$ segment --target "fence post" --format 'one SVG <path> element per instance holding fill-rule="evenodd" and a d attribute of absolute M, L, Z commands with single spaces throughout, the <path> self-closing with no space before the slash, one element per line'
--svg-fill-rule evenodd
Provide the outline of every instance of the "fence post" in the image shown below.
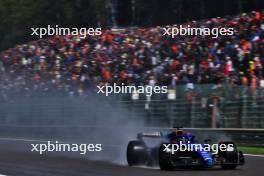
<path fill-rule="evenodd" d="M 247 96 L 244 94 L 243 93 L 242 100 L 242 110 L 241 114 L 242 112 L 241 119 L 241 126 L 239 127 L 243 128 L 247 127 L 244 125 L 247 125 L 247 119 L 246 121 L 247 111 L 246 109 L 247 105 Z"/>
<path fill-rule="evenodd" d="M 217 108 L 218 104 L 219 97 L 217 96 L 212 96 L 213 102 L 212 112 L 211 121 L 211 128 L 216 128 L 217 120 L 217 116 L 218 106 Z"/>
<path fill-rule="evenodd" d="M 191 119 L 190 127 L 194 127 L 195 125 L 195 112 L 194 114 L 195 108 L 195 104 L 196 100 L 195 96 L 193 96 L 191 102 L 191 112 L 190 121 Z"/>

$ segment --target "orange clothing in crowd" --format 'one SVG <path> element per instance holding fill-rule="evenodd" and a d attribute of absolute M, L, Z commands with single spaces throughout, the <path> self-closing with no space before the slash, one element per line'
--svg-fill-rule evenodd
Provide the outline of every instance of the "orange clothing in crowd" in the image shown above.
<path fill-rule="evenodd" d="M 178 49 L 176 45 L 173 45 L 171 48 L 171 49 L 173 53 L 177 53 L 178 51 Z"/>
<path fill-rule="evenodd" d="M 256 12 L 255 17 L 256 20 L 260 20 L 261 18 L 261 13 L 260 12 Z"/>
<path fill-rule="evenodd" d="M 254 74 L 255 66 L 255 62 L 251 61 L 249 61 L 249 70 L 251 75 Z"/>
<path fill-rule="evenodd" d="M 248 86 L 248 80 L 246 76 L 242 76 L 242 85 L 244 86 Z"/>
<path fill-rule="evenodd" d="M 110 71 L 107 69 L 103 69 L 102 72 L 103 77 L 105 81 L 109 81 L 111 76 Z"/>
<path fill-rule="evenodd" d="M 113 38 L 113 35 L 109 34 L 106 36 L 106 40 L 109 42 L 112 42 Z"/>
<path fill-rule="evenodd" d="M 257 80 L 255 76 L 253 76 L 251 82 L 251 86 L 252 94 L 254 95 L 256 93 L 257 85 Z"/>
<path fill-rule="evenodd" d="M 248 41 L 244 40 L 243 42 L 242 40 L 242 47 L 244 51 L 249 49 L 250 47 L 250 43 Z"/>
<path fill-rule="evenodd" d="M 255 76 L 253 76 L 252 79 L 251 84 L 252 88 L 256 88 L 257 86 L 257 80 Z"/>

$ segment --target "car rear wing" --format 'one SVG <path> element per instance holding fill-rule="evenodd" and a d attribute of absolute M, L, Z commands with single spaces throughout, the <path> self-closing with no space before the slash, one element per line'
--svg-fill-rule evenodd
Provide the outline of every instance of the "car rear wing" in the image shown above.
<path fill-rule="evenodd" d="M 137 135 L 137 139 L 139 139 L 139 140 L 145 137 L 150 138 L 158 138 L 162 137 L 162 133 L 160 132 L 155 132 L 149 133 L 141 132 L 143 133 L 138 133 Z"/>

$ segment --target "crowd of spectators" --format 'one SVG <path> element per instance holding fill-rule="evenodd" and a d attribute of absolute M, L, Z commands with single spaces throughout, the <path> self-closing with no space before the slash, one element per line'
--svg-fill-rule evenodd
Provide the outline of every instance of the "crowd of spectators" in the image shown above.
<path fill-rule="evenodd" d="M 198 21 L 194 21 L 187 23 L 192 26 L 209 27 L 231 27 L 235 29 L 235 34 L 231 36 L 220 36 L 216 39 L 209 36 L 184 36 L 173 38 L 163 35 L 162 27 L 109 29 L 103 30 L 101 36 L 90 36 L 84 39 L 77 36 L 54 36 L 47 38 L 16 46 L 0 53 L 0 89 L 2 96 L 7 96 L 8 92 L 28 95 L 36 93 L 43 94 L 50 92 L 57 91 L 69 94 L 82 94 L 93 89 L 98 85 L 118 83 L 117 84 L 125 83 L 127 85 L 166 85 L 170 87 L 174 87 L 178 85 L 185 85 L 190 89 L 194 88 L 196 84 L 209 84 L 220 85 L 225 83 L 244 86 L 249 86 L 255 88 L 259 87 L 264 87 L 263 79 L 264 79 L 264 12 L 251 12 L 233 16 L 221 17 Z"/>

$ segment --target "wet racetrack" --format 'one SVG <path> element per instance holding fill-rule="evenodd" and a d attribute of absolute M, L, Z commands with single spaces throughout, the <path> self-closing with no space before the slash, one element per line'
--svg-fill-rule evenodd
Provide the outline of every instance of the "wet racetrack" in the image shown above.
<path fill-rule="evenodd" d="M 244 166 L 240 166 L 235 170 L 223 170 L 218 167 L 210 169 L 202 170 L 187 170 L 165 171 L 161 171 L 157 168 L 137 167 L 130 167 L 123 165 L 114 164 L 110 162 L 100 161 L 91 161 L 85 158 L 71 157 L 67 157 L 67 155 L 58 156 L 44 155 L 40 155 L 36 153 L 28 152 L 21 147 L 26 143 L 19 141 L 0 141 L 0 174 L 6 175 L 23 176 L 45 176 L 114 176 L 161 176 L 159 175 L 168 176 L 176 175 L 187 176 L 196 176 L 194 175 L 204 176 L 259 176 L 263 174 L 264 170 L 264 157 L 250 156 L 246 156 L 246 163 Z M 19 151 L 17 147 L 20 147 Z M 13 148 L 15 145 L 15 149 Z"/>

